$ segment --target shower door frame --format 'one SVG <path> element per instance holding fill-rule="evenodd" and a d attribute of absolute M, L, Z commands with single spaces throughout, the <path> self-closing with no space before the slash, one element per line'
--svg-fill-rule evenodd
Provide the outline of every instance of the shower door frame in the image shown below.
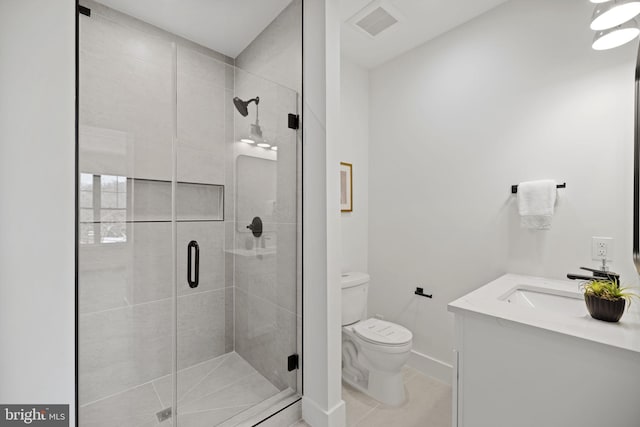
<path fill-rule="evenodd" d="M 80 206 L 80 171 L 79 128 L 80 92 L 79 88 L 80 58 L 80 14 L 85 12 L 78 0 L 74 0 L 75 6 L 74 10 L 75 36 L 74 57 L 75 65 L 74 136 L 74 150 L 75 154 L 74 165 L 75 178 L 74 195 L 75 206 L 74 237 L 74 376 L 74 409 L 75 427 L 80 427 L 79 420 L 80 407 L 79 400 L 79 298 Z M 300 28 L 301 52 L 300 72 L 301 80 L 300 103 L 297 113 L 298 117 L 296 142 L 298 153 L 296 159 L 297 174 L 300 178 L 298 184 L 300 188 L 298 203 L 300 207 L 297 213 L 297 228 L 299 237 L 296 242 L 298 246 L 296 252 L 299 257 L 298 266 L 300 273 L 299 299 L 301 303 L 299 308 L 300 328 L 299 340 L 301 352 L 298 356 L 298 367 L 300 379 L 300 388 L 297 392 L 299 396 L 291 403 L 275 412 L 258 422 L 259 424 L 275 416 L 301 401 L 304 391 L 304 360 L 305 356 L 304 345 L 304 297 L 304 229 L 303 225 L 304 211 L 303 195 L 304 191 L 304 176 L 303 172 L 304 156 L 304 147 L 303 114 L 305 97 L 304 92 L 305 77 L 304 72 L 304 20 L 305 0 L 300 0 L 301 6 L 301 23 Z M 173 180 L 172 186 L 176 186 Z"/>
<path fill-rule="evenodd" d="M 75 339 L 74 360 L 74 410 L 75 426 L 79 427 L 79 414 L 80 410 L 79 399 L 79 253 L 80 249 L 79 245 L 80 233 L 79 227 L 80 217 L 80 188 L 79 178 L 80 174 L 79 155 L 79 64 L 80 14 L 80 9 L 79 0 L 75 0 L 74 16 L 75 28 L 75 92 L 74 131 L 75 145 L 74 149 L 75 153 L 75 195 L 75 217 L 74 230 L 75 234 L 74 247 L 74 278 L 75 282 L 74 297 L 75 312 L 74 319 L 74 333 Z"/>

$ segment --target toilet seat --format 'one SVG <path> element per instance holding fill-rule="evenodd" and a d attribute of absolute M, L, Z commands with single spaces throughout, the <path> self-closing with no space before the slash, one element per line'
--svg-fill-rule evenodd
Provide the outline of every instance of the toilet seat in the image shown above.
<path fill-rule="evenodd" d="M 412 341 L 412 332 L 402 326 L 389 322 L 375 318 L 371 318 L 364 321 L 360 322 L 353 326 L 353 330 L 356 336 L 365 341 L 375 345 L 393 347 L 401 347 L 406 345 Z"/>

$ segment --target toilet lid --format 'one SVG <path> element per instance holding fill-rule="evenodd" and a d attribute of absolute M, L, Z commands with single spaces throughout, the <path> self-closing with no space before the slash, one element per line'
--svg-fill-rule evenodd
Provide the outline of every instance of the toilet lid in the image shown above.
<path fill-rule="evenodd" d="M 354 326 L 354 331 L 356 335 L 365 340 L 374 343 L 386 345 L 404 345 L 412 340 L 412 333 L 407 329 L 397 324 L 374 318 L 372 318 L 361 322 Z"/>

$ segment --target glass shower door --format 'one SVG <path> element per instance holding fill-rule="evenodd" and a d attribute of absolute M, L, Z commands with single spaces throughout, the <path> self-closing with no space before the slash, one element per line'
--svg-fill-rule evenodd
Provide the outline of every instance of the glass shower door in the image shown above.
<path fill-rule="evenodd" d="M 178 425 L 215 425 L 236 413 L 218 409 L 214 392 L 234 381 L 233 372 L 227 372 L 228 356 L 233 350 L 233 288 L 227 285 L 230 281 L 225 253 L 227 180 L 225 166 L 228 135 L 231 127 L 228 123 L 225 103 L 233 94 L 233 66 L 216 58 L 205 49 L 190 44 L 178 44 L 177 49 L 177 138 L 175 147 L 176 187 L 175 209 L 177 216 L 176 254 L 177 258 L 176 307 L 176 388 L 174 392 L 174 406 Z"/>
<path fill-rule="evenodd" d="M 176 150 L 177 274 L 176 291 L 177 353 L 175 405 L 178 425 L 232 425 L 296 394 L 298 370 L 289 370 L 289 356 L 297 355 L 297 202 L 297 130 L 288 128 L 288 114 L 297 112 L 297 96 L 295 92 L 242 71 L 204 51 L 187 45 L 177 45 L 177 137 Z M 239 99 L 245 101 L 255 96 L 260 98 L 258 106 L 254 101 L 247 106 L 247 117 L 236 108 Z M 251 131 L 263 133 L 260 141 Z M 256 106 L 260 111 L 256 121 Z"/>
<path fill-rule="evenodd" d="M 156 414 L 171 405 L 173 385 L 175 257 L 173 237 L 173 142 L 175 133 L 174 44 L 141 26 L 129 25 L 134 21 L 97 4 L 92 6 L 91 17 L 80 15 L 79 57 L 79 190 L 80 194 L 78 287 L 79 305 L 78 367 L 79 371 L 79 425 L 84 427 L 101 426 L 139 426 L 157 422 Z"/>
<path fill-rule="evenodd" d="M 289 120 L 289 116 L 298 117 L 298 94 L 293 90 L 237 67 L 235 74 L 235 94 L 240 100 L 260 99 L 258 104 L 253 103 L 248 106 L 248 113 L 245 117 L 234 108 L 235 130 L 233 163 L 234 173 L 234 242 L 235 330 L 235 349 L 255 370 L 284 396 L 298 390 L 298 370 L 289 370 L 289 357 L 300 353 L 297 340 L 301 309 L 301 286 L 298 218 L 300 213 L 298 201 L 300 177 L 298 173 L 299 147 L 298 132 Z M 262 225 L 261 233 L 252 227 L 257 218 Z"/>

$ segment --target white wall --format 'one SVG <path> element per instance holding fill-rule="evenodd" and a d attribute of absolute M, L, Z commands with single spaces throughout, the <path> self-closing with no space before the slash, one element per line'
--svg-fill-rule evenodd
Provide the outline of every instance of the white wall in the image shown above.
<path fill-rule="evenodd" d="M 451 360 L 453 316 L 446 311 L 447 303 L 508 271 L 560 278 L 584 265 L 590 265 L 590 236 L 614 236 L 617 254 L 613 268 L 622 274 L 624 282 L 636 284 L 637 276 L 631 262 L 634 74 L 636 43 L 611 51 L 595 52 L 590 47 L 593 34 L 588 28 L 593 5 L 584 0 L 513 0 L 371 72 L 371 131 L 370 158 L 369 264 L 371 273 L 370 314 L 379 313 L 410 328 L 414 333 L 414 349 L 446 364 Z M 515 200 L 510 194 L 510 186 L 523 180 L 550 178 L 568 183 L 562 191 L 551 231 L 537 232 L 520 229 Z M 419 284 L 435 296 L 432 300 L 412 295 Z"/>
<path fill-rule="evenodd" d="M 74 153 L 75 5 L 73 0 L 3 0 L 0 4 L 0 148 L 0 364 L 0 403 L 69 404 L 72 415 L 74 410 L 74 174 Z"/>
<path fill-rule="evenodd" d="M 367 70 L 342 57 L 341 62 L 341 71 L 340 142 L 339 146 L 340 162 L 353 163 L 353 212 L 341 213 L 342 253 L 342 272 L 359 271 L 368 272 L 368 182 L 369 178 L 368 163 L 369 123 L 369 74 Z"/>
<path fill-rule="evenodd" d="M 304 143 L 303 176 L 304 189 L 303 196 L 303 247 L 304 293 L 303 297 L 304 317 L 303 327 L 304 341 L 304 393 L 302 407 L 303 418 L 314 427 L 341 427 L 345 425 L 345 407 L 341 397 L 341 311 L 340 264 L 339 161 L 338 145 L 340 128 L 339 110 L 340 98 L 340 70 L 339 43 L 340 25 L 338 0 L 318 0 L 305 2 L 304 9 L 304 80 L 303 127 Z"/>

